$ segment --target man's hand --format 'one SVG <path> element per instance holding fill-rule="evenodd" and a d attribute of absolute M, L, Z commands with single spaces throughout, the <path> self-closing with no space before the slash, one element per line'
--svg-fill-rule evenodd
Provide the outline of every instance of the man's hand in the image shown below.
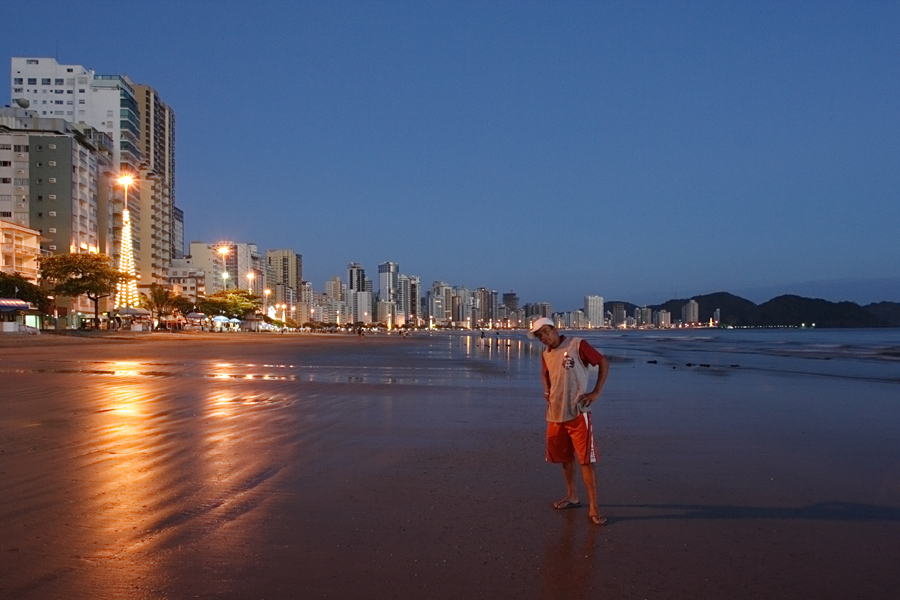
<path fill-rule="evenodd" d="M 584 408 L 588 407 L 596 401 L 599 396 L 599 392 L 589 392 L 591 393 L 586 393 L 579 396 L 577 401 L 578 405 Z"/>

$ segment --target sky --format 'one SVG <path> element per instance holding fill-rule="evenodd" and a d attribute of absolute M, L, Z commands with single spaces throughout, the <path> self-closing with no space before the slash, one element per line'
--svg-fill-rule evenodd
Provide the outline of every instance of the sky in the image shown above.
<path fill-rule="evenodd" d="M 327 279 L 345 275 L 348 262 L 360 262 L 377 285 L 377 264 L 391 260 L 427 287 L 434 281 L 518 293 L 521 302 L 551 302 L 556 311 L 580 308 L 586 294 L 645 305 L 725 290 L 760 303 L 783 293 L 866 303 L 900 299 L 900 2 L 574 2 L 395 2 L 69 1 L 31 0 L 1 7 L 0 71 L 7 83 L 12 56 L 49 57 L 153 86 L 176 113 L 176 204 L 185 212 L 185 240 L 254 242 L 261 250 L 290 247 L 303 256 L 304 276 L 321 292 Z M 4 85 L 0 103 L 9 104 L 10 86 Z"/>

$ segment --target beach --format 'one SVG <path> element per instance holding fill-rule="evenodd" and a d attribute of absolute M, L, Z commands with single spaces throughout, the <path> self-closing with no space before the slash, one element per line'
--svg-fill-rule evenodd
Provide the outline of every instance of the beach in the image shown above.
<path fill-rule="evenodd" d="M 900 366 L 889 354 L 838 356 L 830 345 L 749 343 L 743 338 L 626 337 L 591 333 L 591 340 L 611 359 L 610 378 L 594 412 L 600 503 L 609 525 L 592 527 L 585 509 L 557 511 L 550 507 L 564 493 L 559 467 L 545 463 L 539 346 L 520 335 L 427 334 L 398 336 L 156 333 L 97 337 L 30 336 L 0 339 L 0 598 L 731 598 L 892 598 L 900 587 Z"/>

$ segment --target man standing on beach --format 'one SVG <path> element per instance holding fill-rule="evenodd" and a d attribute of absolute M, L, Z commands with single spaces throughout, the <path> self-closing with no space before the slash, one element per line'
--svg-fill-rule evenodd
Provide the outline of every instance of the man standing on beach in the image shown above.
<path fill-rule="evenodd" d="M 607 378 L 609 366 L 607 359 L 587 342 L 579 338 L 560 335 L 552 320 L 545 318 L 535 320 L 529 333 L 546 345 L 542 355 L 542 380 L 547 407 L 546 461 L 562 464 L 567 495 L 553 505 L 556 510 L 581 507 L 575 482 L 575 459 L 579 463 L 588 498 L 590 519 L 596 525 L 604 525 L 607 519 L 598 513 L 595 464 L 596 458 L 590 408 L 599 396 Z M 592 389 L 588 392 L 589 366 L 599 366 L 597 379 Z"/>

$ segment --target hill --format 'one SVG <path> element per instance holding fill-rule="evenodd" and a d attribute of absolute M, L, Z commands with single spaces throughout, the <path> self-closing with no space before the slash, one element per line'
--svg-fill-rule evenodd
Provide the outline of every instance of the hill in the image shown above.
<path fill-rule="evenodd" d="M 829 328 L 866 327 L 900 327 L 900 304 L 892 302 L 882 302 L 864 307 L 852 302 L 834 302 L 791 295 L 779 296 L 759 305 L 726 291 L 692 297 L 699 304 L 699 320 L 703 323 L 709 322 L 718 308 L 720 312 L 720 324 L 735 326 L 799 326 L 803 325 Z M 682 307 L 691 299 L 669 299 L 664 303 L 650 306 L 654 311 L 665 310 L 671 313 L 673 322 L 680 320 Z M 614 304 L 624 304 L 629 316 L 634 314 L 635 304 L 622 301 L 606 302 L 607 309 Z"/>
<path fill-rule="evenodd" d="M 864 308 L 887 326 L 892 327 L 900 327 L 900 303 L 892 302 L 881 302 L 867 305 Z"/>

